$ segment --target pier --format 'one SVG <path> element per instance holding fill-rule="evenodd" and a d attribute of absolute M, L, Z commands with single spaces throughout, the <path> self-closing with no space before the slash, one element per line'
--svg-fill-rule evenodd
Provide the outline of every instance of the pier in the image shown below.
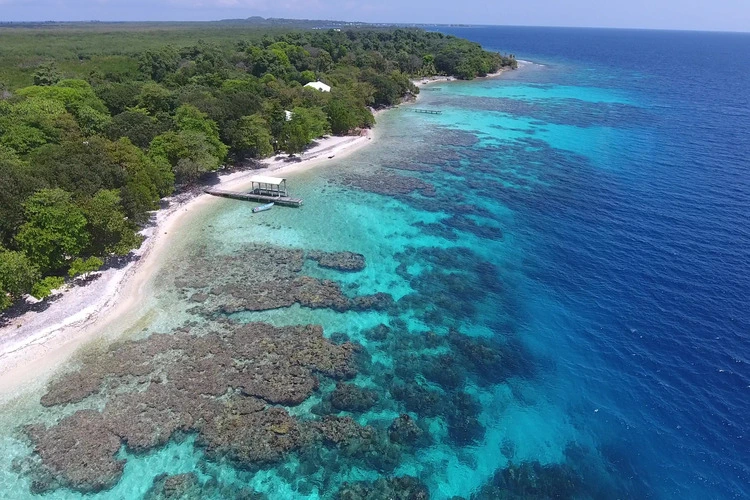
<path fill-rule="evenodd" d="M 261 176 L 256 176 L 250 179 L 251 183 L 251 190 L 247 192 L 242 192 L 217 189 L 204 189 L 205 193 L 215 196 L 247 201 L 266 203 L 272 202 L 276 205 L 294 207 L 300 207 L 303 203 L 303 199 L 291 197 L 286 188 L 286 178 L 280 178 Z"/>
<path fill-rule="evenodd" d="M 420 108 L 413 108 L 413 111 L 417 113 L 434 114 L 438 115 L 443 113 L 439 110 L 432 110 Z"/>

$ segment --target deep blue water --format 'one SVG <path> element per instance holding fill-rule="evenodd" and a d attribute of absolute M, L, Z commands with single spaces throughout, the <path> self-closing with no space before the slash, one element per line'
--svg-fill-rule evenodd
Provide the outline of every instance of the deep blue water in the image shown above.
<path fill-rule="evenodd" d="M 570 124 L 580 127 L 612 127 L 614 133 L 593 145 L 588 134 L 580 134 L 580 158 L 567 154 L 542 166 L 551 181 L 544 190 L 504 200 L 514 211 L 525 254 L 524 272 L 536 283 L 526 298 L 537 315 L 529 320 L 528 333 L 554 360 L 561 398 L 592 429 L 623 475 L 629 470 L 657 498 L 750 498 L 750 211 L 750 34 L 500 27 L 441 30 L 546 66 L 544 70 L 508 76 L 543 89 L 563 85 L 600 89 L 629 98 L 629 105 L 591 104 L 571 98 L 536 108 L 531 101 L 519 113 L 553 124 Z"/>

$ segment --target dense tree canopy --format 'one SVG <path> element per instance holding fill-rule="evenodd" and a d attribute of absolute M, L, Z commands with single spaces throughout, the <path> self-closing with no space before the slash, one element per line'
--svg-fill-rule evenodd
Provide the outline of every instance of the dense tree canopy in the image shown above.
<path fill-rule="evenodd" d="M 87 222 L 81 209 L 74 204 L 70 193 L 59 188 L 41 190 L 32 195 L 24 204 L 24 210 L 27 221 L 20 228 L 16 238 L 19 247 L 42 272 L 54 272 L 65 268 L 68 260 L 82 252 L 89 243 L 89 235 L 86 231 Z"/>
<path fill-rule="evenodd" d="M 125 255 L 139 244 L 138 226 L 148 221 L 161 198 L 225 164 L 280 153 L 297 154 L 322 135 L 354 133 L 375 123 L 371 109 L 395 105 L 406 95 L 418 92 L 410 78 L 446 73 L 469 79 L 515 64 L 515 59 L 484 51 L 479 45 L 449 36 L 417 30 L 397 29 L 393 30 L 320 30 L 298 31 L 224 43 L 199 39 L 188 44 L 154 45 L 128 53 L 127 44 L 119 44 L 93 69 L 77 54 L 74 62 L 45 60 L 32 62 L 27 86 L 9 86 L 0 82 L 0 311 L 28 292 L 43 298 L 65 279 L 95 271 L 108 257 Z M 333 87 L 329 93 L 303 86 L 318 79 Z M 0 80 L 10 70 L 0 68 Z"/>

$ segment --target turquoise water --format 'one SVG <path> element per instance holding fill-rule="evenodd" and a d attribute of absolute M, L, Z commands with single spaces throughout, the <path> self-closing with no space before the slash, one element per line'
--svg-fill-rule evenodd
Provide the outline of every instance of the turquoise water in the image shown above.
<path fill-rule="evenodd" d="M 187 223 L 155 278 L 145 317 L 125 334 L 134 339 L 217 318 L 197 310 L 174 283 L 201 255 L 207 267 L 241 253 L 249 244 L 363 254 L 368 265 L 359 272 L 334 271 L 305 261 L 300 274 L 337 282 L 347 295 L 390 293 L 396 304 L 387 310 L 341 311 L 294 306 L 267 311 L 235 311 L 219 315 L 240 322 L 266 321 L 276 325 L 321 324 L 328 339 L 360 343 L 368 357 L 350 384 L 376 392 L 379 401 L 367 410 L 334 413 L 383 430 L 401 413 L 408 413 L 429 438 L 403 451 L 396 464 L 376 466 L 336 451 L 320 451 L 318 462 L 300 451 L 255 471 L 208 458 L 192 433 L 140 454 L 123 447 L 119 455 L 127 461 L 121 480 L 111 489 L 86 496 L 92 498 L 142 498 L 158 474 L 193 472 L 202 484 L 222 485 L 203 497 L 229 497 L 243 486 L 273 498 L 334 498 L 343 483 L 406 475 L 418 477 L 433 498 L 496 498 L 501 494 L 543 498 L 742 498 L 748 494 L 746 397 L 747 312 L 740 304 L 747 291 L 748 223 L 735 216 L 748 206 L 748 185 L 738 173 L 744 145 L 730 135 L 701 99 L 669 79 L 696 68 L 679 63 L 685 51 L 696 54 L 695 44 L 746 44 L 747 39 L 717 38 L 693 40 L 689 34 L 669 34 L 675 69 L 652 66 L 633 56 L 632 46 L 654 51 L 653 34 L 588 31 L 540 30 L 553 47 L 566 43 L 568 60 L 545 55 L 539 32 L 520 30 L 513 38 L 528 36 L 528 53 L 539 61 L 492 81 L 439 83 L 421 95 L 418 107 L 441 109 L 441 115 L 416 114 L 406 105 L 379 116 L 378 141 L 354 155 L 288 177 L 294 194 L 306 199 L 302 209 L 276 209 L 253 216 L 250 204 L 218 199 Z M 9 498 L 82 498 L 82 494 L 65 488 L 34 496 L 24 460 L 32 451 L 18 426 L 29 421 L 51 422 L 80 408 L 102 408 L 108 395 L 96 395 L 72 405 L 42 410 L 35 393 L 2 414 L 0 495 Z M 320 386 L 304 403 L 285 409 L 299 420 L 320 420 L 336 381 L 322 376 Z M 500 28 L 459 33 L 489 46 L 522 52 Z M 742 109 L 748 102 L 714 95 L 718 108 Z M 373 327 L 389 325 L 387 336 L 373 336 Z M 236 263 L 238 274 L 253 268 L 253 262 Z M 609 41 L 597 51 L 591 38 Z M 685 135 L 691 122 L 701 133 Z"/>
<path fill-rule="evenodd" d="M 472 249 L 471 259 L 496 264 L 510 289 L 503 293 L 516 294 L 523 255 L 516 243 L 514 213 L 486 196 L 462 201 L 487 211 L 466 218 L 478 227 L 489 227 L 502 238 L 492 239 L 459 230 L 455 239 L 429 233 L 424 227 L 443 226 L 454 211 L 450 207 L 420 206 L 462 196 L 465 179 L 458 175 L 429 174 L 439 193 L 433 198 L 406 196 L 395 198 L 344 187 L 339 179 L 352 174 L 370 175 L 384 168 L 402 176 L 410 173 L 389 167 L 406 162 L 440 167 L 430 157 L 437 148 L 449 152 L 453 146 L 439 147 L 440 136 L 478 142 L 471 147 L 494 148 L 505 141 L 533 134 L 534 124 L 497 113 L 473 113 L 450 109 L 437 118 L 413 113 L 406 107 L 382 115 L 377 143 L 346 160 L 290 176 L 295 195 L 305 198 L 305 206 L 301 210 L 280 209 L 252 216 L 249 204 L 219 199 L 184 230 L 191 232 L 177 245 L 156 282 L 169 283 L 169 276 L 178 272 L 191 248 L 201 246 L 216 254 L 229 254 L 249 243 L 273 244 L 285 247 L 358 252 L 366 256 L 367 266 L 361 273 L 342 273 L 307 265 L 304 273 L 357 287 L 358 293 L 390 292 L 396 300 L 421 291 L 411 285 L 432 271 L 443 272 L 439 263 L 404 257 L 405 250 L 427 250 Z M 514 462 L 532 460 L 545 464 L 562 462 L 569 443 L 591 442 L 590 437 L 582 434 L 536 382 L 520 377 L 494 386 L 468 381 L 461 391 L 475 396 L 482 406 L 478 419 L 485 429 L 482 438 L 463 446 L 454 446 L 441 418 L 429 417 L 422 419 L 436 442 L 405 458 L 393 474 L 418 476 L 429 488 L 434 498 L 449 498 L 478 490 L 509 458 L 496 450 L 513 449 Z M 380 370 L 395 371 L 402 362 L 362 333 L 380 324 L 392 324 L 396 317 L 406 321 L 406 335 L 435 330 L 444 335 L 450 326 L 468 334 L 491 339 L 499 328 L 493 322 L 510 323 L 517 320 L 512 312 L 499 310 L 494 297 L 476 288 L 477 297 L 458 298 L 477 304 L 473 314 L 448 315 L 441 322 L 426 318 L 419 308 L 402 307 L 396 316 L 386 312 L 337 312 L 296 306 L 270 311 L 232 314 L 233 319 L 245 322 L 268 321 L 279 326 L 311 323 L 324 325 L 326 334 L 343 331 L 354 341 L 366 347 Z M 144 494 L 157 474 L 198 471 L 200 479 L 215 478 L 226 484 L 247 485 L 274 498 L 319 498 L 333 492 L 300 487 L 275 468 L 254 474 L 214 465 L 203 457 L 191 438 L 142 455 L 122 452 L 128 462 L 121 480 L 113 489 L 97 494 L 92 498 L 136 498 Z M 150 330 L 164 331 L 191 317 L 169 285 L 156 286 L 153 301 L 165 313 L 152 319 Z M 475 178 L 511 190 L 532 190 L 543 183 L 534 172 L 509 163 Z M 360 424 L 384 425 L 404 410 L 397 405 L 356 415 Z M 469 95 L 474 87 L 491 96 L 486 84 L 447 84 L 439 97 Z M 375 479 L 382 473 L 355 467 L 338 474 L 335 482 Z M 371 375 L 361 374 L 354 383 L 383 391 Z M 291 412 L 303 416 L 322 398 L 315 396 Z M 51 498 L 78 498 L 75 492 L 60 490 L 44 496 Z M 15 478 L 14 491 L 29 491 L 25 480 Z M 503 126 L 526 129 L 519 135 L 505 133 Z M 425 93 L 420 105 L 431 106 L 434 94 Z M 20 456 L 28 452 L 19 440 L 12 443 Z M 294 458 L 279 467 L 294 472 Z M 473 165 L 474 157 L 459 162 L 466 168 Z M 405 273 L 396 271 L 408 259 Z M 434 284 L 428 286 L 441 286 L 440 278 L 433 277 Z"/>

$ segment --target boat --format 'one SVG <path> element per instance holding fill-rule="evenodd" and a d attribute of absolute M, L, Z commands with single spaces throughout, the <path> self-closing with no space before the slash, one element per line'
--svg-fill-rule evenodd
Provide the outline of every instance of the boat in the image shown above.
<path fill-rule="evenodd" d="M 271 209 L 274 205 L 274 203 L 272 202 L 260 206 L 254 207 L 252 210 L 253 213 L 256 213 L 264 211 Z"/>

